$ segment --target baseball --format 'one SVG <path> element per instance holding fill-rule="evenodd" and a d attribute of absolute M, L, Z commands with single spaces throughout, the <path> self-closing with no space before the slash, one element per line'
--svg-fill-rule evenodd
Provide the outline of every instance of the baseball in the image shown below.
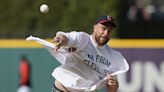
<path fill-rule="evenodd" d="M 49 9 L 48 5 L 44 4 L 43 3 L 40 7 L 40 12 L 43 13 L 48 13 Z"/>

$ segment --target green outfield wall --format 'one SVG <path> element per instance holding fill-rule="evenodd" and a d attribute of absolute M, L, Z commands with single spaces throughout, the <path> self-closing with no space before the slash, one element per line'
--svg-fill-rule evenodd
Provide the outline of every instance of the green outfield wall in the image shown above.
<path fill-rule="evenodd" d="M 58 66 L 58 62 L 48 53 L 46 49 L 40 48 L 5 48 L 1 48 L 0 51 L 0 88 L 0 92 L 16 92 L 16 91 L 18 87 L 18 80 L 19 76 L 18 71 L 19 63 L 21 59 L 22 55 L 25 55 L 29 61 L 31 66 L 31 76 L 32 92 L 50 92 L 53 81 L 53 79 L 51 75 L 51 71 L 52 72 L 54 67 Z"/>

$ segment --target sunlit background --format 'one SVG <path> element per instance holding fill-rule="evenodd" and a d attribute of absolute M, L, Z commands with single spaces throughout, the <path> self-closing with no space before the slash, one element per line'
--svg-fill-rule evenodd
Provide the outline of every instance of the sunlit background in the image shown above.
<path fill-rule="evenodd" d="M 50 54 L 45 48 L 38 44 L 34 42 L 29 42 L 25 41 L 26 37 L 31 35 L 35 36 L 51 41 L 55 35 L 56 32 L 61 31 L 69 32 L 72 31 L 83 31 L 88 33 L 92 33 L 92 28 L 95 22 L 96 18 L 102 15 L 111 15 L 114 17 L 117 27 L 113 32 L 113 39 L 108 43 L 111 47 L 121 52 L 125 56 L 127 60 L 130 65 L 130 69 L 127 73 L 119 75 L 119 84 L 120 82 L 119 92 L 164 92 L 164 49 L 164 0 L 1 0 L 0 3 L 0 86 L 0 92 L 17 92 L 20 86 L 20 80 L 30 80 L 27 85 L 31 88 L 32 92 L 50 92 L 53 85 L 54 78 L 50 75 L 54 68 L 58 66 L 59 64 Z M 49 6 L 49 13 L 44 14 L 39 11 L 40 5 L 44 3 Z M 30 66 L 27 65 L 26 64 L 22 70 L 20 62 L 26 58 L 25 61 L 29 62 Z M 20 78 L 21 74 L 24 76 L 29 76 L 22 79 Z M 104 92 L 103 90 L 99 90 L 96 92 Z"/>

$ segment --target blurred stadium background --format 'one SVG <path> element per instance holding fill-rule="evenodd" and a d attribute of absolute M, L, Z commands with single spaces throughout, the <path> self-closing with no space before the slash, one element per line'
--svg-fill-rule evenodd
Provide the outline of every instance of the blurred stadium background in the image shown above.
<path fill-rule="evenodd" d="M 114 16 L 116 22 L 118 26 L 114 31 L 113 38 L 109 43 L 111 47 L 118 50 L 123 53 L 130 65 L 130 70 L 125 74 L 119 76 L 120 85 L 119 92 L 164 92 L 164 55 L 163 57 L 164 51 L 164 0 L 88 0 L 46 0 L 1 0 L 0 7 L 0 86 L 0 92 L 17 92 L 19 85 L 20 76 L 19 71 L 19 66 L 22 56 L 25 56 L 30 63 L 31 67 L 30 77 L 32 92 L 50 92 L 54 80 L 51 75 L 52 70 L 60 64 L 49 54 L 47 50 L 38 44 L 33 42 L 26 42 L 25 38 L 31 35 L 37 36 L 44 39 L 51 41 L 57 31 L 84 31 L 88 33 L 92 33 L 92 27 L 94 23 L 96 18 L 101 15 L 106 15 L 108 14 Z M 40 5 L 44 3 L 48 4 L 50 9 L 49 13 L 45 14 L 40 14 L 39 9 Z M 103 90 L 99 90 L 98 92 L 103 92 Z"/>

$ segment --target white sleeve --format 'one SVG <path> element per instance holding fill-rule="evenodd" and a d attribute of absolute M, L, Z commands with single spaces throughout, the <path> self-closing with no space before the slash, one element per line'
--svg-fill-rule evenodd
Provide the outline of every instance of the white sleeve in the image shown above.
<path fill-rule="evenodd" d="M 86 44 L 87 45 L 89 37 L 90 37 L 89 34 L 88 34 L 84 32 L 79 32 L 74 31 L 70 32 L 66 32 L 68 33 L 62 32 L 57 32 L 57 34 L 55 35 L 61 34 L 65 35 L 68 39 L 68 43 L 67 46 L 70 47 L 77 47 L 77 49 L 80 49 L 78 50 L 85 48 Z"/>

